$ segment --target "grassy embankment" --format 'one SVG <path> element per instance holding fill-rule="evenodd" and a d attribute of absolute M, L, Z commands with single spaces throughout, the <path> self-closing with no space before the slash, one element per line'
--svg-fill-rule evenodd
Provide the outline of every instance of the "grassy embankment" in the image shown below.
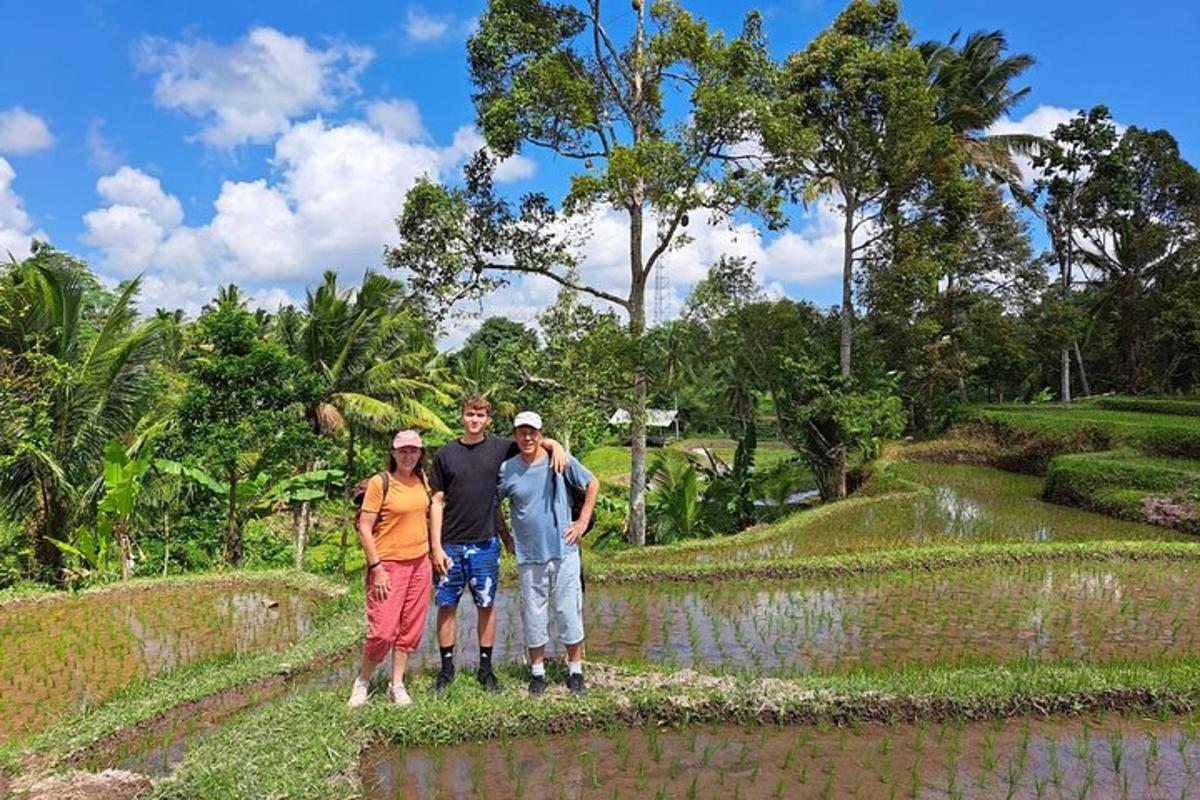
<path fill-rule="evenodd" d="M 1200 460 L 1145 456 L 1128 453 L 1113 452 L 1102 454 L 1084 454 L 1059 456 L 1051 460 L 1047 472 L 1044 495 L 1046 499 L 1077 506 L 1119 518 L 1148 522 L 1200 534 Z"/>
<path fill-rule="evenodd" d="M 910 447 L 910 456 L 936 461 L 976 463 L 1046 476 L 1044 498 L 1117 517 L 1200 533 L 1200 399 L 1105 397 L 1080 402 L 1071 407 L 996 405 L 971 408 L 945 438 Z"/>

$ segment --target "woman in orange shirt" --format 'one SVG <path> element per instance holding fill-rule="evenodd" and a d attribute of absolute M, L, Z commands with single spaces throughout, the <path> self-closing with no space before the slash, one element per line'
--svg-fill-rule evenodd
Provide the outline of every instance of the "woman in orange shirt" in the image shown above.
<path fill-rule="evenodd" d="M 383 475 L 369 479 L 357 526 L 367 562 L 366 589 L 366 608 L 369 630 L 364 646 L 361 672 L 354 682 L 349 703 L 353 708 L 367 702 L 369 682 L 376 668 L 392 649 L 393 657 L 391 696 L 396 705 L 408 705 L 412 702 L 404 684 L 404 674 L 409 655 L 418 648 L 424 629 L 432 582 L 427 519 L 430 500 L 424 472 L 424 447 L 418 432 L 407 430 L 395 434 L 389 456 L 387 490 L 385 498 Z"/>

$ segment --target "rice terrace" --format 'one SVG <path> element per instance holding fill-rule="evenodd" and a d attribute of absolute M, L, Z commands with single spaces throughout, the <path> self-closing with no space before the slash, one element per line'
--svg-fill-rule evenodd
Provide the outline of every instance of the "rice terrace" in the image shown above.
<path fill-rule="evenodd" d="M 0 799 L 272 798 L 1181 799 L 1200 797 L 1200 172 L 1200 102 L 1192 77 L 1196 9 L 1178 0 L 1132 10 L 1081 2 L 898 0 L 465 0 L 442 3 L 124 5 L 104 0 L 80 9 L 32 4 L 5 10 L 0 100 Z"/>

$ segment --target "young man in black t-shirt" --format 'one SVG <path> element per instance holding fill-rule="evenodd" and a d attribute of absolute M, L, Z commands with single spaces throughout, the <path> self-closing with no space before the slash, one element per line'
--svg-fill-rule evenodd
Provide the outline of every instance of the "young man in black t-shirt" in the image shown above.
<path fill-rule="evenodd" d="M 486 430 L 491 421 L 491 403 L 477 394 L 466 399 L 461 410 L 464 435 L 438 449 L 430 473 L 430 487 L 433 492 L 430 514 L 431 556 L 433 565 L 438 639 L 442 665 L 435 682 L 435 692 L 443 691 L 455 678 L 453 657 L 456 634 L 456 610 L 463 591 L 469 588 L 478 613 L 479 662 L 477 677 L 483 688 L 495 693 L 501 689 L 491 666 L 496 627 L 494 603 L 499 574 L 500 538 L 512 553 L 513 543 L 501 517 L 495 487 L 501 463 L 519 452 L 513 439 L 488 436 Z M 566 467 L 566 455 L 559 443 L 543 437 L 543 445 L 550 453 L 554 467 L 560 472 Z"/>

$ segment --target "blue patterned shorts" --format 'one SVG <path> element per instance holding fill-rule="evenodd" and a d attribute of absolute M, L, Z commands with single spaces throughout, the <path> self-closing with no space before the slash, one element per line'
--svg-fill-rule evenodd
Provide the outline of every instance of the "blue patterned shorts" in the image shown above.
<path fill-rule="evenodd" d="M 494 603 L 499 574 L 500 542 L 498 537 L 494 537 L 489 541 L 467 544 L 444 544 L 443 548 L 451 561 L 450 569 L 444 577 L 434 572 L 435 604 L 440 607 L 456 607 L 465 589 L 469 587 L 475 605 L 480 608 L 490 608 Z"/>

